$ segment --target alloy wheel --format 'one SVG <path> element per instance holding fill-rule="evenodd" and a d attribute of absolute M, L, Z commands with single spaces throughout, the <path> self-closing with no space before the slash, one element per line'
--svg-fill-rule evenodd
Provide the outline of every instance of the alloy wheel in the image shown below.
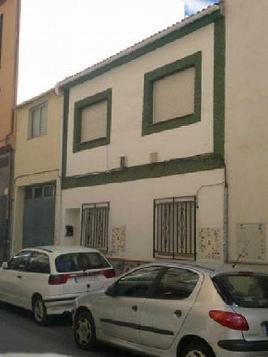
<path fill-rule="evenodd" d="M 77 342 L 82 346 L 85 346 L 89 344 L 92 337 L 92 333 L 91 324 L 89 320 L 87 318 L 83 317 L 82 318 L 78 320 L 76 324 L 75 333 L 77 338 Z"/>

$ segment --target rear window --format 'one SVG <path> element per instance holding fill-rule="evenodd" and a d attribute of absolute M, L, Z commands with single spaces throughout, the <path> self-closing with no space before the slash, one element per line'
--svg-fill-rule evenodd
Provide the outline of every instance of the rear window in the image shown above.
<path fill-rule="evenodd" d="M 98 253 L 94 252 L 95 253 L 73 253 L 65 254 L 58 256 L 55 260 L 55 264 L 57 272 L 63 272 L 84 271 L 92 269 L 110 268 L 109 263 L 105 259 L 105 258 Z"/>
<path fill-rule="evenodd" d="M 241 273 L 239 274 L 224 274 L 214 277 L 213 280 L 215 284 L 218 291 L 223 298 L 227 304 L 235 304 L 240 307 L 251 308 L 268 308 L 268 275 L 264 274 Z"/>

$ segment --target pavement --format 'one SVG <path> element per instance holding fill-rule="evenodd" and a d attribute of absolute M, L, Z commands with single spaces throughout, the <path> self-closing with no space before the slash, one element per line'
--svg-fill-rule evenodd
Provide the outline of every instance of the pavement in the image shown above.
<path fill-rule="evenodd" d="M 73 340 L 70 317 L 55 317 L 50 321 L 49 326 L 43 327 L 36 324 L 33 320 L 30 312 L 7 305 L 0 306 L 0 356 L 3 357 L 61 357 L 65 356 L 80 357 L 135 357 L 135 355 L 125 351 L 121 351 L 111 347 L 99 344 L 95 351 L 90 352 L 79 350 L 75 345 Z"/>

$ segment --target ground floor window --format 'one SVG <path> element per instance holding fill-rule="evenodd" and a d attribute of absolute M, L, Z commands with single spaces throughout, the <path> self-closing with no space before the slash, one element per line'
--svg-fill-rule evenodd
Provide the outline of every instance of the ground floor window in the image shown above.
<path fill-rule="evenodd" d="M 154 200 L 154 257 L 165 257 L 174 259 L 178 258 L 195 259 L 196 251 L 196 204 L 195 197 L 185 197 L 181 198 L 176 198 L 158 199 Z"/>
<path fill-rule="evenodd" d="M 82 218 L 81 241 L 81 245 L 88 247 L 94 248 L 102 251 L 107 252 L 108 248 L 108 238 L 109 216 L 109 205 L 108 201 L 103 203 L 84 204 L 82 207 Z"/>

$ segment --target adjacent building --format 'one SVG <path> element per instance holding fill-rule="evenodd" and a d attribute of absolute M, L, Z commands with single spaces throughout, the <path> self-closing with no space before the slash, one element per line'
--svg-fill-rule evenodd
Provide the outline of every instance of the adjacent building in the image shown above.
<path fill-rule="evenodd" d="M 55 244 L 59 242 L 59 231 L 58 231 L 60 215 L 60 180 L 59 173 L 61 110 L 61 100 L 55 93 L 54 88 L 17 106 L 16 111 L 16 151 L 15 160 L 14 183 L 15 198 L 14 205 L 13 239 L 12 250 L 15 252 L 24 247 L 29 247 L 39 245 Z"/>
<path fill-rule="evenodd" d="M 13 160 L 15 143 L 14 134 L 14 110 L 16 103 L 17 77 L 18 55 L 19 24 L 20 12 L 20 0 L 0 0 L 0 261 L 8 255 L 11 228 L 11 224 L 13 171 Z"/>

